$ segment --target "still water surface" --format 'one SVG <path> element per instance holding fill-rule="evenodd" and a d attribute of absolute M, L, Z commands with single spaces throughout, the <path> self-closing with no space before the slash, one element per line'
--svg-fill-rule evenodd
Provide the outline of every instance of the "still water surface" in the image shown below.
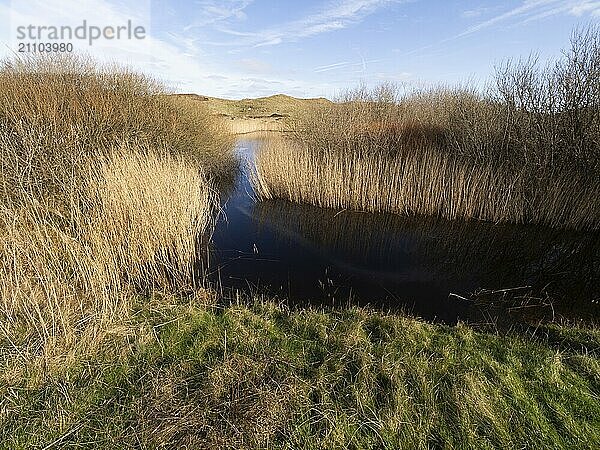
<path fill-rule="evenodd" d="M 394 310 L 403 309 L 428 320 L 453 323 L 459 320 L 476 321 L 487 320 L 486 307 L 472 300 L 474 293 L 484 289 L 494 291 L 504 289 L 523 288 L 487 296 L 497 303 L 508 295 L 513 297 L 529 293 L 538 297 L 537 301 L 511 303 L 514 310 L 574 317 L 598 317 L 600 254 L 598 234 L 565 232 L 532 226 L 499 225 L 475 221 L 449 221 L 432 218 L 363 213 L 326 209 L 280 201 L 256 202 L 247 174 L 254 153 L 260 144 L 260 140 L 243 140 L 238 143 L 237 152 L 243 163 L 234 192 L 224 201 L 224 212 L 216 226 L 209 263 L 211 278 L 224 288 L 239 289 L 253 293 L 267 293 L 294 305 L 341 305 L 356 304 Z M 529 306 L 542 303 L 542 307 Z"/>

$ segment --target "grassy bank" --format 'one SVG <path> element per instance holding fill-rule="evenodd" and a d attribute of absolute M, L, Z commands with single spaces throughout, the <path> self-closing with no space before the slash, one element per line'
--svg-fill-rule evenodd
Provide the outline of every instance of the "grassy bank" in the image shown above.
<path fill-rule="evenodd" d="M 349 92 L 333 104 L 316 107 L 295 123 L 295 139 L 277 141 L 258 154 L 255 181 L 259 198 L 282 198 L 324 206 L 371 211 L 436 215 L 451 219 L 462 218 L 541 224 L 562 228 L 597 229 L 600 225 L 600 161 L 598 157 L 600 145 L 600 84 L 600 31 L 595 27 L 574 35 L 571 47 L 562 59 L 548 66 L 540 67 L 533 59 L 507 63 L 498 69 L 494 83 L 484 92 L 468 88 L 439 88 L 400 94 L 393 86 L 384 85 L 372 90 L 361 88 Z"/>
<path fill-rule="evenodd" d="M 592 448 L 600 445 L 600 336 L 596 330 L 573 327 L 543 326 L 520 336 L 481 333 L 467 326 L 449 327 L 427 324 L 414 319 L 358 309 L 335 311 L 302 310 L 293 313 L 270 303 L 220 308 L 207 306 L 211 298 L 180 299 L 159 297 L 144 300 L 125 326 L 105 339 L 101 352 L 67 367 L 44 373 L 17 367 L 3 373 L 0 439 L 7 448 L 90 445 L 99 448 L 141 448 L 443 448 Z"/>

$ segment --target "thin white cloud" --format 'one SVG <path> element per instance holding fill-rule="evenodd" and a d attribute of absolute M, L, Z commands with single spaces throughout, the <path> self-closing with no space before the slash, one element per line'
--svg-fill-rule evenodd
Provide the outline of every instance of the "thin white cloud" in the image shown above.
<path fill-rule="evenodd" d="M 377 59 L 369 60 L 361 59 L 361 61 L 354 62 L 352 61 L 347 61 L 326 65 L 317 67 L 313 69 L 313 73 L 321 73 L 329 71 L 345 69 L 352 68 L 360 68 L 361 72 L 365 72 L 368 64 L 373 63 L 384 61 L 384 59 Z"/>
<path fill-rule="evenodd" d="M 589 14 L 593 16 L 600 16 L 600 2 L 587 0 L 524 0 L 521 5 L 503 13 L 490 18 L 470 27 L 455 37 L 463 37 L 491 27 L 500 24 L 525 23 L 545 18 L 562 14 L 581 16 L 585 14 Z"/>
<path fill-rule="evenodd" d="M 542 8 L 558 3 L 557 0 L 526 0 L 520 6 L 481 22 L 468 28 L 468 29 L 458 35 L 459 37 L 468 35 L 505 21 L 515 17 L 523 16 L 532 12 L 533 11 L 538 11 Z"/>
<path fill-rule="evenodd" d="M 183 31 L 187 32 L 191 29 L 212 25 L 232 19 L 237 20 L 242 20 L 246 19 L 245 9 L 252 4 L 255 0 L 200 0 L 195 2 L 196 7 L 193 12 L 196 17 L 193 22 L 184 27 Z"/>
<path fill-rule="evenodd" d="M 275 45 L 285 42 L 296 41 L 300 39 L 336 30 L 342 29 L 357 23 L 376 10 L 394 3 L 402 3 L 410 0 L 336 0 L 330 2 L 320 10 L 303 18 L 285 23 L 282 25 L 253 32 L 241 32 L 227 28 L 222 28 L 218 31 L 238 37 L 235 41 L 225 43 L 225 45 L 262 46 Z"/>
<path fill-rule="evenodd" d="M 319 66 L 314 68 L 313 71 L 318 73 L 319 72 L 327 71 L 333 69 L 340 67 L 344 67 L 350 64 L 352 64 L 353 63 L 349 61 L 345 61 L 343 62 L 335 63 L 327 65 Z"/>
<path fill-rule="evenodd" d="M 472 9 L 466 10 L 461 13 L 461 17 L 469 19 L 474 18 L 480 17 L 490 11 L 491 8 L 482 6 Z"/>
<path fill-rule="evenodd" d="M 496 26 L 513 26 L 517 24 L 523 24 L 553 16 L 560 15 L 571 15 L 580 17 L 585 15 L 589 15 L 593 17 L 600 17 L 600 2 L 587 0 L 524 0 L 520 5 L 514 8 L 480 22 L 468 28 L 460 33 L 420 47 L 404 52 L 397 51 L 399 57 L 405 57 L 424 52 L 424 51 L 433 49 L 441 45 L 467 37 L 489 28 Z M 472 18 L 476 17 L 480 14 L 466 14 Z M 462 17 L 467 18 L 463 11 Z"/>
<path fill-rule="evenodd" d="M 438 41 L 400 54 L 401 58 L 425 51 L 455 40 L 466 37 L 494 26 L 522 24 L 561 14 L 568 15 L 582 16 L 588 14 L 595 17 L 600 17 L 600 1 L 578 0 L 524 0 L 521 5 L 517 7 L 480 22 L 468 28 L 460 33 Z M 474 14 L 470 17 L 475 17 L 480 14 Z M 464 12 L 461 16 L 465 17 Z"/>
<path fill-rule="evenodd" d="M 569 12 L 574 15 L 579 17 L 586 14 L 590 14 L 595 17 L 600 17 L 600 1 L 584 1 L 579 4 L 572 7 Z"/>

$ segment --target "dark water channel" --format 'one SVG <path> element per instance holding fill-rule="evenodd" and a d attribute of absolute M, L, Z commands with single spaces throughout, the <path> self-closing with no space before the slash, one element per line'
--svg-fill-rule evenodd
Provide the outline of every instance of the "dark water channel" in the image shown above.
<path fill-rule="evenodd" d="M 266 293 L 293 306 L 367 304 L 377 308 L 396 310 L 403 309 L 425 319 L 444 322 L 493 320 L 492 312 L 523 314 L 593 319 L 599 316 L 600 245 L 597 233 L 572 233 L 531 226 L 499 225 L 474 221 L 449 221 L 431 218 L 362 213 L 325 209 L 282 201 L 256 202 L 245 169 L 238 178 L 235 190 L 224 203 L 224 213 L 219 220 L 214 235 L 209 265 L 212 279 L 226 289 L 239 289 L 252 293 Z M 250 163 L 260 140 L 239 141 L 237 152 L 243 161 Z"/>

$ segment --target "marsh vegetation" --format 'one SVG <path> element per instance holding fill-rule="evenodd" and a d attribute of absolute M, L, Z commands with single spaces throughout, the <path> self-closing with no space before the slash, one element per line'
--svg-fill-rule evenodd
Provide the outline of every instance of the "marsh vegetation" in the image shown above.
<path fill-rule="evenodd" d="M 541 224 L 560 228 L 598 229 L 600 221 L 600 32 L 595 27 L 574 35 L 570 48 L 561 59 L 547 66 L 540 66 L 534 58 L 506 63 L 497 69 L 494 83 L 483 93 L 471 88 L 434 88 L 401 94 L 393 85 L 384 85 L 371 90 L 364 88 L 349 91 L 334 104 L 313 108 L 294 124 L 295 138 L 272 143 L 258 154 L 254 180 L 257 193 L 263 199 L 282 198 L 328 207 L 347 208 L 363 211 L 432 215 L 453 219 L 473 219 Z"/>
<path fill-rule="evenodd" d="M 219 290 L 240 290 L 277 297 L 293 308 L 315 305 L 346 307 L 350 305 L 366 305 L 385 310 L 408 312 L 430 321 L 454 324 L 459 321 L 503 323 L 503 327 L 516 324 L 510 317 L 526 314 L 532 322 L 554 316 L 588 320 L 599 315 L 597 280 L 600 275 L 600 244 L 597 233 L 568 231 L 533 225 L 497 224 L 484 221 L 450 220 L 439 217 L 366 212 L 337 208 L 326 208 L 284 199 L 256 200 L 252 190 L 253 163 L 266 146 L 275 146 L 278 137 L 266 136 L 260 139 L 239 140 L 236 152 L 244 161 L 236 188 L 227 199 L 211 240 L 209 279 L 218 285 Z M 502 311 L 491 311 L 491 305 L 507 305 Z M 488 303 L 479 301 L 484 290 Z"/>
<path fill-rule="evenodd" d="M 201 115 L 158 95 L 161 88 L 148 78 L 116 69 L 96 66 L 84 59 L 56 59 L 6 60 L 0 68 L 0 191 L 0 328 L 4 350 L 1 370 L 23 374 L 30 362 L 44 368 L 92 351 L 118 319 L 128 315 L 133 296 L 155 290 L 180 292 L 195 286 L 192 268 L 198 252 L 198 236 L 209 233 L 216 204 L 214 183 L 225 176 L 232 161 L 229 138 L 208 115 Z"/>
<path fill-rule="evenodd" d="M 261 202 L 251 197 L 251 220 L 280 232 L 281 238 L 364 258 L 371 253 L 396 266 L 394 248 L 410 249 L 406 273 L 422 271 L 459 280 L 470 272 L 480 285 L 523 277 L 537 282 L 551 297 L 585 294 L 586 301 L 597 306 L 598 235 L 580 230 L 572 241 L 562 228 L 597 229 L 600 218 L 598 199 L 600 56 L 595 30 L 576 36 L 571 52 L 553 66 L 538 70 L 531 61 L 500 68 L 495 89 L 484 95 L 470 90 L 436 90 L 401 96 L 390 87 L 352 91 L 338 103 L 316 101 L 297 106 L 289 139 L 278 135 L 257 152 L 252 173 L 238 171 L 231 130 L 204 102 L 189 96 L 172 96 L 150 78 L 115 67 L 99 66 L 82 58 L 6 60 L 0 68 L 0 447 L 193 448 L 588 448 L 600 445 L 600 340 L 595 315 L 578 316 L 549 302 L 552 314 L 532 318 L 523 313 L 503 328 L 496 322 L 439 324 L 377 306 L 293 304 L 262 291 L 226 290 L 208 283 L 204 256 L 219 243 L 214 228 L 249 213 L 231 201 L 224 217 L 221 211 L 237 176 L 248 199 L 251 181 Z M 540 238 L 508 225 L 400 217 L 408 213 L 459 219 L 541 223 Z M 513 301 L 501 291 L 480 291 L 481 302 Z M 557 273 L 574 285 L 576 290 L 556 284 Z M 228 108 L 247 107 L 247 101 L 223 103 Z M 255 240 L 250 251 L 264 257 Z M 516 257 L 502 246 L 510 240 Z M 510 266 L 515 257 L 523 266 Z"/>

